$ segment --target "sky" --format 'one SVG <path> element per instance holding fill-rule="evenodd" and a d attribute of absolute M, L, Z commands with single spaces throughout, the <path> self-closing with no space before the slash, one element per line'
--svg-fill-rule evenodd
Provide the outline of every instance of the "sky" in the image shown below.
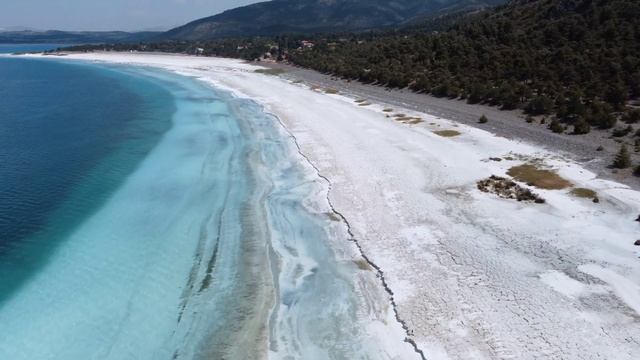
<path fill-rule="evenodd" d="M 150 30 L 166 30 L 175 26 L 179 26 L 196 19 L 213 15 L 228 9 L 257 2 L 259 0 L 0 0 L 0 28 L 20 26 L 44 30 L 85 30 L 98 31 L 121 30 L 127 31 Z"/>

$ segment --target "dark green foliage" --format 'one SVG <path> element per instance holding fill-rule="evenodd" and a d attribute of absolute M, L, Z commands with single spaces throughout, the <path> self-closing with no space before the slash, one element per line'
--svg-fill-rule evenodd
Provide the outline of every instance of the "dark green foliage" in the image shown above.
<path fill-rule="evenodd" d="M 612 165 L 615 168 L 619 169 L 623 169 L 627 168 L 631 166 L 631 162 L 630 155 L 625 145 L 622 145 L 619 151 L 616 156 Z"/>
<path fill-rule="evenodd" d="M 612 135 L 615 137 L 623 137 L 629 134 L 633 131 L 633 127 L 630 125 L 624 128 L 617 128 L 613 130 Z"/>
<path fill-rule="evenodd" d="M 630 124 L 634 124 L 640 122 L 640 110 L 636 109 L 634 109 L 625 114 L 622 119 L 625 123 Z"/>
<path fill-rule="evenodd" d="M 640 177 L 640 165 L 637 165 L 634 169 L 633 174 L 636 176 Z"/>
<path fill-rule="evenodd" d="M 585 117 L 585 118 L 591 125 L 596 126 L 601 129 L 609 129 L 615 126 L 617 122 L 617 118 L 612 114 L 612 107 L 608 104 L 599 101 L 595 101 L 590 104 L 589 109 Z"/>
<path fill-rule="evenodd" d="M 591 126 L 583 119 L 581 118 L 575 122 L 574 127 L 573 134 L 579 135 L 582 134 L 586 134 L 590 132 L 591 128 Z"/>
<path fill-rule="evenodd" d="M 620 110 L 623 106 L 627 99 L 628 92 L 628 88 L 624 83 L 618 82 L 620 83 L 610 84 L 606 90 L 604 99 L 610 104 L 617 110 Z"/>
<path fill-rule="evenodd" d="M 565 128 L 564 127 L 557 119 L 554 119 L 549 125 L 549 129 L 553 131 L 555 133 L 563 133 Z"/>
<path fill-rule="evenodd" d="M 369 83 L 374 82 L 394 87 L 393 79 L 402 79 L 401 83 L 412 83 L 412 89 L 443 97 L 462 96 L 470 103 L 484 103 L 506 109 L 521 108 L 531 115 L 557 114 L 560 121 L 572 124 L 581 117 L 592 126 L 605 129 L 614 127 L 617 119 L 612 112 L 625 110 L 625 101 L 640 96 L 640 0 L 515 0 L 497 9 L 461 19 L 446 32 L 433 33 L 414 31 L 407 32 L 353 35 L 330 50 L 324 46 L 325 42 L 321 37 L 317 47 L 310 51 L 292 52 L 289 60 L 303 66 Z M 639 115 L 628 115 L 635 123 Z M 336 40 L 327 39 L 326 44 Z"/>
<path fill-rule="evenodd" d="M 483 124 L 484 124 L 488 122 L 488 118 L 484 114 L 479 118 L 478 123 Z"/>
<path fill-rule="evenodd" d="M 545 96 L 537 96 L 530 101 L 525 108 L 525 112 L 531 115 L 541 115 L 550 114 L 553 109 L 553 103 L 550 99 Z"/>

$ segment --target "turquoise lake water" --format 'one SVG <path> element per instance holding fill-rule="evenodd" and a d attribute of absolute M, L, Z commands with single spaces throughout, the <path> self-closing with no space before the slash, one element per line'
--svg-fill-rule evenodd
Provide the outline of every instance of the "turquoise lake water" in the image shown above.
<path fill-rule="evenodd" d="M 193 79 L 155 69 L 9 57 L 0 59 L 0 320 L 0 359 L 382 359 L 405 358 L 414 351 L 397 332 L 378 337 L 398 325 L 388 318 L 389 303 L 373 269 L 363 265 L 363 259 L 348 238 L 346 227 L 331 210 L 325 200 L 327 185 L 297 152 L 296 145 L 273 116 L 252 100 L 240 99 Z"/>

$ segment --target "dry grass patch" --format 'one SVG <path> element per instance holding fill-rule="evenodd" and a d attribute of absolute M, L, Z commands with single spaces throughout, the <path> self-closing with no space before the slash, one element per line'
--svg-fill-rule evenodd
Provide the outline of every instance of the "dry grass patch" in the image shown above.
<path fill-rule="evenodd" d="M 396 116 L 395 120 L 399 122 L 401 122 L 405 124 L 415 125 L 423 122 L 422 118 L 416 117 L 407 117 L 409 116 L 398 117 Z"/>
<path fill-rule="evenodd" d="M 571 195 L 581 198 L 590 199 L 594 201 L 595 202 L 599 202 L 598 193 L 590 189 L 584 188 L 576 188 L 571 191 Z"/>
<path fill-rule="evenodd" d="M 325 91 L 325 93 L 330 94 L 338 94 L 339 92 L 338 90 L 331 88 L 327 88 Z"/>
<path fill-rule="evenodd" d="M 573 185 L 570 182 L 560 176 L 555 172 L 551 170 L 541 169 L 535 165 L 531 164 L 524 164 L 522 165 L 513 167 L 508 171 L 508 175 L 519 181 L 527 183 L 529 185 L 543 189 L 556 190 L 564 189 Z"/>
<path fill-rule="evenodd" d="M 386 108 L 382 111 L 385 112 L 389 113 L 387 112 L 393 112 L 394 110 L 390 108 Z"/>
<path fill-rule="evenodd" d="M 358 99 L 354 101 L 357 103 L 364 103 L 368 100 L 364 99 Z"/>
<path fill-rule="evenodd" d="M 461 133 L 457 131 L 453 130 L 440 130 L 438 131 L 433 131 L 433 133 L 442 137 L 455 137 L 461 135 Z"/>
<path fill-rule="evenodd" d="M 286 71 L 282 69 L 258 69 L 254 72 L 262 74 L 275 76 L 280 75 L 286 73 Z"/>
<path fill-rule="evenodd" d="M 367 106 L 373 105 L 369 102 L 362 102 L 357 105 L 359 106 L 364 106 L 362 107 Z"/>

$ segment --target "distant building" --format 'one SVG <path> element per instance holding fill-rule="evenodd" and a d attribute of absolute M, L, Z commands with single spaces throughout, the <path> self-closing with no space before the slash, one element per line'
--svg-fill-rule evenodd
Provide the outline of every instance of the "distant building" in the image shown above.
<path fill-rule="evenodd" d="M 312 41 L 304 40 L 301 43 L 303 49 L 312 49 L 315 45 Z"/>
<path fill-rule="evenodd" d="M 195 54 L 198 55 L 203 55 L 204 53 L 204 48 L 196 48 L 195 50 Z"/>

